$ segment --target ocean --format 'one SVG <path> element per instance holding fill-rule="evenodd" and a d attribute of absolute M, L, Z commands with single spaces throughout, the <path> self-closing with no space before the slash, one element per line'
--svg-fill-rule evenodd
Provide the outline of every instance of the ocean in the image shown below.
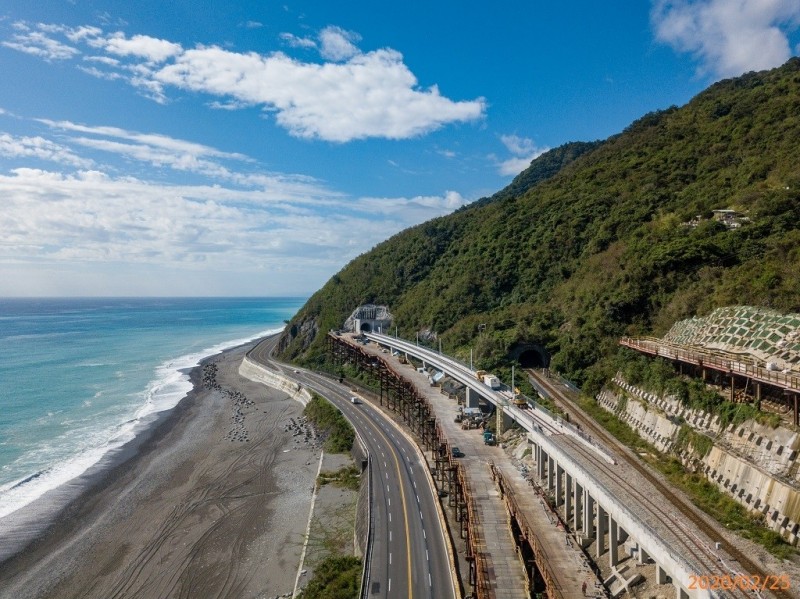
<path fill-rule="evenodd" d="M 184 371 L 195 365 L 204 357 L 281 330 L 303 304 L 306 298 L 122 298 L 106 299 L 0 299 L 0 520 L 24 508 L 46 493 L 68 483 L 127 442 L 155 414 L 174 407 L 192 387 Z"/>

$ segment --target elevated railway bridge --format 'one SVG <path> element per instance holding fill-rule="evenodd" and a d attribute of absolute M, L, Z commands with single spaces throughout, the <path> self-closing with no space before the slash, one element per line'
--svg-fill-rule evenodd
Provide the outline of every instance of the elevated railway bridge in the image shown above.
<path fill-rule="evenodd" d="M 768 592 L 754 592 L 732 581 L 754 574 L 727 552 L 718 542 L 682 519 L 659 489 L 603 446 L 591 440 L 577 428 L 547 413 L 535 404 L 525 408 L 511 404 L 506 395 L 488 387 L 478 380 L 476 371 L 452 358 L 398 338 L 374 333 L 365 333 L 366 338 L 387 350 L 436 368 L 494 406 L 500 418 L 515 422 L 525 430 L 535 458 L 536 477 L 546 492 L 553 496 L 556 506 L 562 508 L 575 536 L 584 547 L 594 548 L 596 555 L 608 560 L 609 567 L 614 571 L 625 551 L 641 563 L 655 563 L 655 584 L 673 583 L 678 597 L 740 597 L 769 596 Z M 723 593 L 698 584 L 699 576 L 731 582 Z"/>

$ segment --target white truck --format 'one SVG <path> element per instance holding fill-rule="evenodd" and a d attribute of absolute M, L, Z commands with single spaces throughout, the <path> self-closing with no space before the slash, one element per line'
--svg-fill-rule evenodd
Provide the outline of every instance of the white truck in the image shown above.
<path fill-rule="evenodd" d="M 498 378 L 491 374 L 484 374 L 483 377 L 483 383 L 487 386 L 494 390 L 497 390 L 501 388 L 500 382 Z"/>

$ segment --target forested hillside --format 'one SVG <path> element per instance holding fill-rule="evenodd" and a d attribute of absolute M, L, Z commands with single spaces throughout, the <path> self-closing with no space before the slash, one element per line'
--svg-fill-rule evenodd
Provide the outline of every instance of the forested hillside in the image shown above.
<path fill-rule="evenodd" d="M 764 305 L 785 311 L 800 312 L 800 59 L 796 57 L 780 68 L 716 83 L 685 106 L 648 114 L 605 142 L 566 145 L 540 157 L 508 187 L 453 214 L 404 231 L 351 262 L 312 297 L 292 321 L 283 338 L 283 357 L 314 363 L 322 358 L 322 337 L 329 328 L 337 328 L 357 305 L 370 302 L 389 305 L 401 335 L 413 339 L 417 331 L 434 330 L 450 353 L 471 345 L 484 366 L 503 363 L 516 343 L 541 342 L 553 356 L 551 366 L 582 383 L 596 385 L 607 375 L 605 358 L 615 352 L 617 339 L 624 334 L 663 333 L 674 321 L 730 304 Z M 713 209 L 732 208 L 749 218 L 736 230 L 712 219 Z M 478 335 L 478 323 L 487 323 L 486 331 Z"/>

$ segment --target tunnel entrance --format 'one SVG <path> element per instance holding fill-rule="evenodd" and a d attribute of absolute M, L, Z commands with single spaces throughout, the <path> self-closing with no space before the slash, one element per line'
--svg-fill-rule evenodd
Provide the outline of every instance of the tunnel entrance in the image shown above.
<path fill-rule="evenodd" d="M 372 332 L 372 328 L 370 324 L 367 322 L 365 322 L 361 324 L 360 329 L 361 332 L 370 333 Z"/>
<path fill-rule="evenodd" d="M 550 355 L 542 345 L 534 343 L 520 344 L 512 348 L 511 354 L 511 358 L 519 363 L 522 368 L 549 368 Z"/>

